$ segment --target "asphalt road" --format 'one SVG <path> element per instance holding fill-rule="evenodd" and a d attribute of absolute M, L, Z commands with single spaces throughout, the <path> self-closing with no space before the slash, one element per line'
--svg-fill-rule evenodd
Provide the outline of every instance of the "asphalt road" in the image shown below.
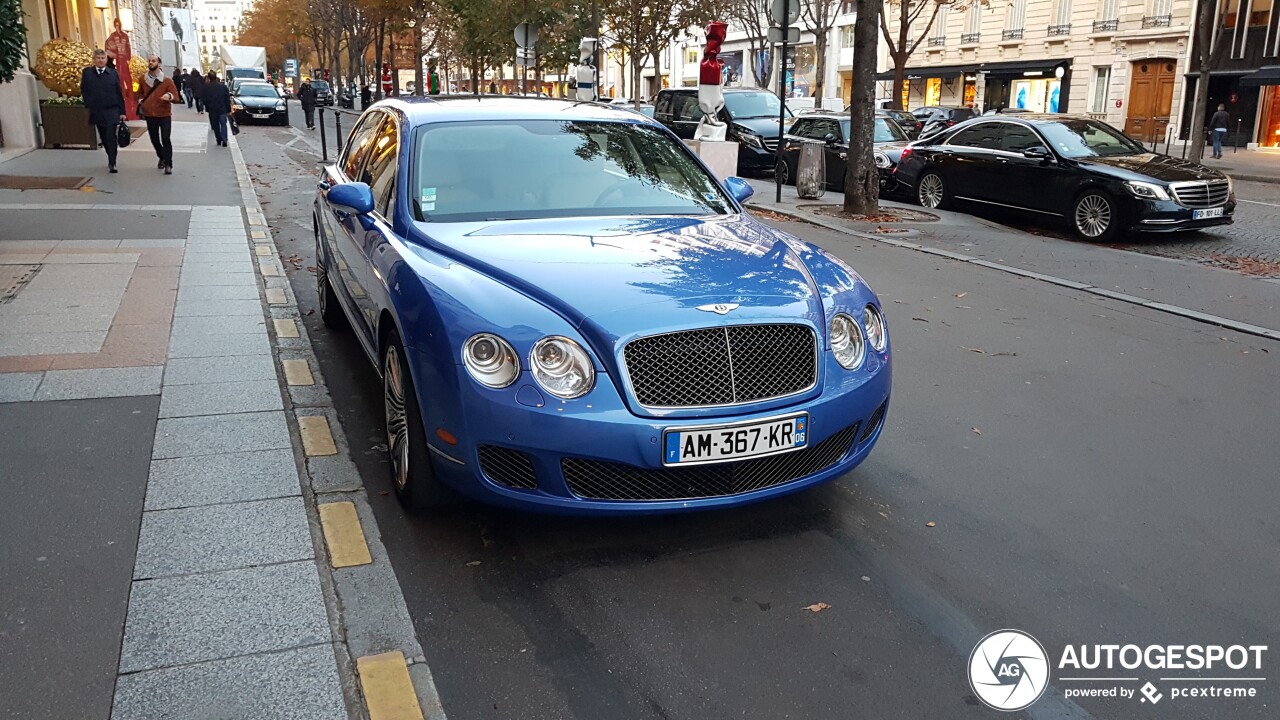
<path fill-rule="evenodd" d="M 1034 634 L 1055 657 L 1067 643 L 1237 643 L 1277 646 L 1280 575 L 1276 424 L 1280 417 L 1280 345 L 1074 291 L 793 223 L 777 224 L 846 258 L 866 277 L 885 304 L 894 341 L 895 391 L 885 433 L 868 462 L 832 484 L 778 502 L 704 516 L 603 522 L 521 515 L 468 505 L 426 518 L 407 518 L 392 498 L 384 454 L 379 383 L 353 337 L 323 328 L 316 313 L 310 219 L 312 140 L 305 131 L 249 127 L 239 136 L 278 244 L 301 261 L 285 264 L 447 711 L 451 718 L 892 718 L 1004 716 L 977 704 L 963 670 L 975 642 L 989 631 L 1012 626 Z M 1168 699 L 1156 709 L 1119 699 L 1043 700 L 1024 715 L 1034 718 L 1272 718 L 1280 695 L 1271 679 L 1250 700 Z M 1176 684 L 1138 670 L 1168 695 Z M 816 614 L 803 608 L 819 601 L 832 607 Z"/>

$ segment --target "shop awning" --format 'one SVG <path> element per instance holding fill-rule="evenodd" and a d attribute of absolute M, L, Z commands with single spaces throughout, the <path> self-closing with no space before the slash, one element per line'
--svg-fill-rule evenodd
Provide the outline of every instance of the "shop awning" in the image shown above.
<path fill-rule="evenodd" d="M 971 73 L 978 69 L 978 64 L 907 68 L 905 76 L 909 79 L 940 78 L 954 78 L 966 73 Z M 894 70 L 890 70 L 877 74 L 875 78 L 878 81 L 890 81 L 894 79 Z"/>
<path fill-rule="evenodd" d="M 1275 65 L 1271 66 L 1265 66 L 1254 72 L 1239 79 L 1239 85 L 1243 87 L 1254 87 L 1261 86 L 1280 85 L 1280 65 Z"/>
<path fill-rule="evenodd" d="M 1056 68 L 1060 66 L 1070 69 L 1071 59 L 1048 60 L 1040 59 L 1038 60 L 1029 60 L 1002 62 L 993 62 L 983 63 L 977 70 L 989 75 L 1012 76 L 1022 76 L 1029 72 L 1034 73 L 1039 72 L 1046 76 L 1053 76 Z"/>

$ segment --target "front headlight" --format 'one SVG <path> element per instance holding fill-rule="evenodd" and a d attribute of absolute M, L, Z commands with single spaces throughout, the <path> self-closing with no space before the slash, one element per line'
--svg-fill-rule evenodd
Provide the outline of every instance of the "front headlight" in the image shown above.
<path fill-rule="evenodd" d="M 746 145 L 757 148 L 764 148 L 762 137 L 753 133 L 740 131 L 738 134 L 741 141 Z"/>
<path fill-rule="evenodd" d="M 865 346 L 862 331 L 856 322 L 848 314 L 840 313 L 833 317 L 830 327 L 830 340 L 832 351 L 841 366 L 850 370 L 857 368 L 862 363 L 865 353 Z"/>
<path fill-rule="evenodd" d="M 277 103 L 276 108 L 278 110 L 282 110 L 286 109 L 285 101 L 281 101 Z"/>
<path fill-rule="evenodd" d="M 1151 183 L 1135 181 L 1129 181 L 1125 183 L 1127 188 L 1135 197 L 1148 199 L 1167 200 L 1171 199 L 1168 192 L 1164 186 Z"/>
<path fill-rule="evenodd" d="M 881 152 L 875 152 L 874 156 L 875 167 L 883 169 L 891 166 L 891 162 L 888 156 Z"/>
<path fill-rule="evenodd" d="M 478 333 L 467 340 L 462 351 L 464 364 L 468 372 L 477 382 L 492 388 L 502 388 L 511 384 L 518 377 L 520 369 L 518 358 L 512 346 L 499 336 L 488 333 Z"/>
<path fill-rule="evenodd" d="M 233 103 L 232 106 L 232 110 L 235 111 L 239 111 L 244 109 L 243 105 L 237 103 Z"/>
<path fill-rule="evenodd" d="M 864 309 L 863 319 L 866 330 L 867 343 L 878 352 L 883 352 L 886 346 L 887 338 L 883 319 L 878 310 L 872 305 L 868 304 Z"/>
<path fill-rule="evenodd" d="M 549 336 L 541 339 L 534 346 L 530 354 L 530 367 L 536 381 L 551 394 L 562 399 L 570 399 L 582 396 L 593 387 L 595 371 L 590 358 L 584 349 L 571 339 L 561 336 Z"/>

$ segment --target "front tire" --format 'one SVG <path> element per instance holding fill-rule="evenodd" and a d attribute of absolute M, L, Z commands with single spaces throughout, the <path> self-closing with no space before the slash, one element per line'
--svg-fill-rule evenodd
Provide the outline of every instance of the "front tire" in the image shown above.
<path fill-rule="evenodd" d="M 393 337 L 384 348 L 382 362 L 384 393 L 384 404 L 392 480 L 397 500 L 407 509 L 413 512 L 422 512 L 445 504 L 450 498 L 449 492 L 435 478 L 417 397 L 403 347 L 398 338 Z"/>
<path fill-rule="evenodd" d="M 794 179 L 789 165 L 785 159 L 779 161 L 775 167 L 775 175 L 778 181 L 783 185 L 794 185 Z"/>
<path fill-rule="evenodd" d="M 320 241 L 318 227 L 313 219 L 313 228 L 316 238 L 316 276 L 320 315 L 324 324 L 330 328 L 337 329 L 346 328 L 347 320 L 340 305 L 328 273 L 323 249 Z"/>
<path fill-rule="evenodd" d="M 917 200 L 921 206 L 930 209 L 947 209 L 951 203 L 950 193 L 941 175 L 933 171 L 928 171 L 922 175 L 917 183 L 916 192 Z"/>
<path fill-rule="evenodd" d="M 1097 190 L 1084 193 L 1077 199 L 1072 212 L 1073 229 L 1081 239 L 1092 242 L 1106 242 L 1114 239 L 1120 225 L 1117 206 L 1112 198 L 1106 193 Z"/>

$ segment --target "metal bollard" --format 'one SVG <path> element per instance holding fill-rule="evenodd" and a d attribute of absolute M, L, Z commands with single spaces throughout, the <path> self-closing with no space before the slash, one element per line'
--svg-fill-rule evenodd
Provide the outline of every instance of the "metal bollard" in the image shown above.
<path fill-rule="evenodd" d="M 335 126 L 335 152 L 337 155 L 341 155 L 343 142 L 342 135 L 340 117 L 341 113 L 337 111 L 334 112 Z"/>
<path fill-rule="evenodd" d="M 1242 119 L 1237 119 L 1237 134 L 1235 140 L 1233 144 L 1233 154 L 1238 152 L 1241 135 Z"/>
<path fill-rule="evenodd" d="M 323 117 L 324 109 L 319 107 L 319 118 L 320 136 L 322 148 L 322 162 L 327 164 L 328 162 L 327 152 L 328 152 L 325 128 Z"/>

